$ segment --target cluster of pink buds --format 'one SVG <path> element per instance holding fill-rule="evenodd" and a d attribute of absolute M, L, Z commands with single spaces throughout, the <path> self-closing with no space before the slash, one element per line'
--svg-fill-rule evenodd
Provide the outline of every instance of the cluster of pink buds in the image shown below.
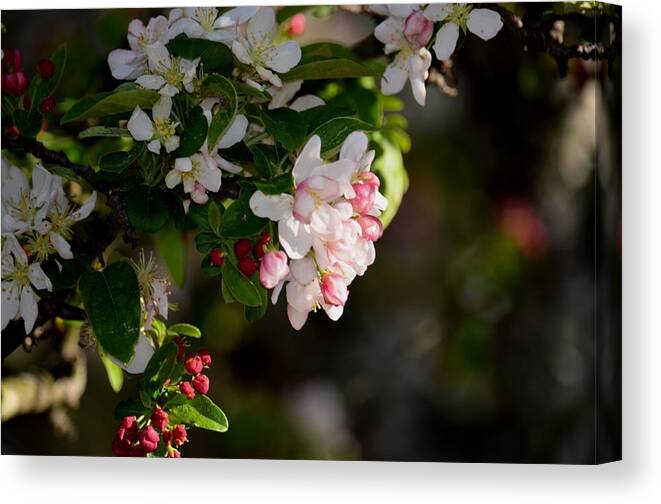
<path fill-rule="evenodd" d="M 24 72 L 21 50 L 14 48 L 4 50 L 2 62 L 2 90 L 16 97 L 20 96 L 24 93 L 28 86 L 28 82 Z"/>
<path fill-rule="evenodd" d="M 169 429 L 169 417 L 166 411 L 157 406 L 150 417 L 140 429 L 138 419 L 134 416 L 128 416 L 124 418 L 115 434 L 112 445 L 113 455 L 121 456 L 143 457 L 157 450 L 161 437 L 166 448 L 165 457 L 172 458 L 180 458 L 181 454 L 178 449 L 187 441 L 187 432 L 184 425 L 178 424 Z"/>
<path fill-rule="evenodd" d="M 192 376 L 191 381 L 182 381 L 179 385 L 179 389 L 182 394 L 190 400 L 194 398 L 197 393 L 204 395 L 208 392 L 210 383 L 208 377 L 201 372 L 210 366 L 211 362 L 211 357 L 208 350 L 202 349 L 195 353 L 190 353 L 185 356 L 184 365 L 186 372 Z M 181 346 L 179 346 L 179 353 L 181 353 Z"/>
<path fill-rule="evenodd" d="M 250 277 L 258 271 L 260 262 L 265 254 L 265 249 L 271 241 L 271 235 L 265 231 L 255 243 L 248 239 L 241 239 L 236 242 L 234 246 L 234 250 L 238 261 L 238 268 L 245 276 Z"/>

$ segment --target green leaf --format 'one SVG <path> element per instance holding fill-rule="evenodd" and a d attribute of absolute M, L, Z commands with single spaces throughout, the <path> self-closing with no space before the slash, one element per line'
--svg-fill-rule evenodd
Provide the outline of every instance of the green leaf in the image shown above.
<path fill-rule="evenodd" d="M 121 151 L 109 153 L 104 155 L 100 158 L 99 165 L 101 171 L 108 172 L 116 174 L 120 174 L 142 155 L 145 150 L 145 142 L 136 142 L 129 152 Z"/>
<path fill-rule="evenodd" d="M 143 109 L 150 109 L 160 96 L 156 91 L 148 90 L 140 88 L 126 88 L 110 92 L 105 92 L 85 97 L 80 100 L 71 107 L 63 116 L 60 123 L 64 124 L 85 119 L 92 117 L 100 117 L 127 112 L 132 112 L 137 105 Z"/>
<path fill-rule="evenodd" d="M 134 416 L 138 417 L 144 415 L 149 414 L 150 410 L 145 406 L 140 401 L 132 399 L 128 399 L 119 402 L 116 407 L 114 413 L 114 418 L 118 420 L 122 419 L 127 416 Z"/>
<path fill-rule="evenodd" d="M 150 233 L 155 233 L 162 229 L 168 221 L 169 217 L 167 196 L 161 189 L 140 185 L 129 191 L 126 195 L 126 205 L 128 217 L 135 228 L 139 231 Z"/>
<path fill-rule="evenodd" d="M 186 265 L 186 247 L 181 232 L 177 230 L 174 226 L 168 226 L 157 233 L 153 235 L 156 250 L 167 266 L 174 283 L 180 286 L 184 285 Z"/>
<path fill-rule="evenodd" d="M 268 293 L 266 289 L 260 284 L 256 286 L 258 288 L 262 303 L 259 307 L 247 306 L 244 307 L 244 313 L 245 317 L 248 322 L 254 322 L 262 318 L 265 314 L 268 307 Z"/>
<path fill-rule="evenodd" d="M 341 58 L 331 58 L 300 64 L 288 72 L 281 75 L 283 82 L 298 80 L 342 79 L 346 79 L 375 76 L 379 75 L 376 70 L 353 60 Z"/>
<path fill-rule="evenodd" d="M 321 138 L 322 146 L 322 154 L 327 154 L 339 148 L 349 134 L 355 131 L 372 131 L 376 129 L 374 126 L 358 119 L 350 117 L 339 117 L 330 120 L 317 128 L 313 133 L 317 135 Z"/>
<path fill-rule="evenodd" d="M 180 138 L 180 147 L 175 151 L 174 156 L 178 158 L 189 157 L 198 152 L 206 139 L 208 128 L 207 118 L 204 116 L 202 107 L 198 106 L 192 109 L 184 130 Z"/>
<path fill-rule="evenodd" d="M 211 201 L 209 205 L 208 214 L 208 219 L 209 225 L 211 229 L 214 233 L 218 235 L 220 230 L 222 211 L 221 213 L 221 208 L 215 201 Z"/>
<path fill-rule="evenodd" d="M 334 105 L 322 105 L 301 112 L 300 114 L 302 119 L 306 125 L 308 134 L 312 132 L 325 123 L 333 119 L 341 117 L 350 117 L 354 115 L 354 110 L 346 107 L 342 107 Z"/>
<path fill-rule="evenodd" d="M 109 359 L 102 351 L 100 357 L 105 368 L 108 378 L 110 384 L 113 391 L 118 392 L 122 389 L 123 383 L 123 370 Z"/>
<path fill-rule="evenodd" d="M 256 307 L 262 305 L 262 299 L 258 288 L 250 279 L 243 275 L 231 261 L 226 260 L 222 267 L 223 280 L 224 284 L 233 298 L 244 305 Z"/>
<path fill-rule="evenodd" d="M 401 152 L 396 146 L 380 134 L 374 134 L 374 140 L 378 148 L 376 157 L 372 165 L 372 169 L 379 177 L 381 181 L 381 190 L 388 202 L 388 208 L 381 214 L 380 218 L 385 228 L 389 225 L 397 212 L 403 197 L 409 186 L 409 181 Z"/>
<path fill-rule="evenodd" d="M 223 76 L 214 74 L 206 78 L 202 87 L 201 92 L 203 96 L 218 98 L 220 101 L 213 109 L 212 119 L 208 131 L 208 145 L 215 146 L 218 141 L 227 130 L 231 124 L 237 112 L 237 94 L 231 82 Z"/>
<path fill-rule="evenodd" d="M 275 156 L 274 147 L 262 144 L 254 144 L 250 150 L 252 154 L 255 167 L 260 176 L 266 178 L 270 178 L 274 170 L 274 165 L 276 161 L 274 158 Z"/>
<path fill-rule="evenodd" d="M 255 181 L 254 183 L 257 188 L 265 194 L 279 194 L 289 192 L 293 189 L 294 182 L 291 173 L 286 173 L 267 181 Z"/>
<path fill-rule="evenodd" d="M 224 303 L 229 304 L 233 303 L 237 301 L 228 289 L 227 284 L 223 279 L 221 282 L 221 292 L 223 297 Z"/>
<path fill-rule="evenodd" d="M 165 382 L 168 378 L 172 379 L 178 372 L 177 369 L 179 364 L 176 358 L 178 349 L 176 345 L 170 341 L 168 341 L 156 351 L 150 360 L 145 370 L 143 378 L 140 383 L 140 389 L 152 398 L 156 398 L 161 390 Z"/>
<path fill-rule="evenodd" d="M 166 403 L 165 407 L 168 411 L 169 419 L 171 424 L 183 424 L 218 432 L 225 432 L 228 428 L 228 421 L 224 412 L 205 395 L 196 395 L 193 399 L 189 400 L 183 395 L 178 394 L 172 399 Z"/>
<path fill-rule="evenodd" d="M 268 224 L 268 220 L 263 218 L 257 217 L 250 208 L 249 201 L 251 193 L 243 190 L 238 199 L 233 202 L 226 210 L 223 216 L 219 231 L 220 236 L 227 238 L 241 238 L 257 234 Z"/>
<path fill-rule="evenodd" d="M 231 82 L 237 93 L 237 95 L 251 96 L 252 97 L 261 98 L 267 101 L 270 100 L 270 96 L 264 91 L 261 91 L 253 87 L 242 82 L 232 80 Z"/>
<path fill-rule="evenodd" d="M 173 333 L 184 336 L 195 338 L 201 338 L 201 333 L 200 329 L 195 326 L 191 324 L 185 323 L 178 323 L 168 328 L 168 332 Z"/>
<path fill-rule="evenodd" d="M 189 210 L 188 217 L 196 226 L 203 230 L 207 231 L 211 231 L 210 227 L 208 223 L 208 209 L 209 205 L 208 203 L 204 205 L 191 205 Z"/>
<path fill-rule="evenodd" d="M 231 49 L 226 45 L 222 43 L 217 43 L 206 48 L 201 55 L 201 61 L 203 66 L 204 72 L 209 74 L 213 73 L 225 76 L 230 76 L 234 68 L 234 60 Z"/>
<path fill-rule="evenodd" d="M 289 108 L 278 108 L 273 110 L 261 111 L 261 118 L 268 133 L 286 149 L 289 151 L 293 151 L 299 148 L 303 144 L 306 134 L 306 126 L 302 120 L 299 113 Z"/>
<path fill-rule="evenodd" d="M 22 109 L 16 109 L 13 114 L 14 121 L 22 136 L 30 138 L 35 138 L 40 131 L 42 126 L 42 115 L 37 106 L 28 112 Z"/>
<path fill-rule="evenodd" d="M 213 233 L 209 232 L 203 232 L 196 235 L 195 240 L 196 248 L 199 252 L 204 254 L 208 253 L 215 248 L 220 246 L 220 241 L 217 235 Z"/>
<path fill-rule="evenodd" d="M 82 139 L 94 137 L 131 137 L 130 132 L 125 128 L 114 127 L 100 126 L 94 126 L 84 130 L 78 134 L 78 138 Z"/>
<path fill-rule="evenodd" d="M 98 342 L 106 352 L 123 362 L 128 362 L 134 356 L 134 348 L 139 336 L 141 310 L 140 306 L 138 281 L 135 272 L 128 262 L 120 261 L 110 265 L 102 271 L 84 273 L 79 280 L 79 288 L 87 314 Z"/>
<path fill-rule="evenodd" d="M 217 45 L 220 45 L 220 43 L 204 39 L 189 38 L 184 34 L 180 34 L 166 44 L 168 50 L 172 55 L 189 60 L 193 60 L 199 57 L 208 49 Z"/>

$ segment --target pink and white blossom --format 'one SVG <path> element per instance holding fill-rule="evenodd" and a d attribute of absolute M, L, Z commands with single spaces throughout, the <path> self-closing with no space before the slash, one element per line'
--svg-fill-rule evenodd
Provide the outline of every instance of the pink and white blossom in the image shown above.
<path fill-rule="evenodd" d="M 282 251 L 269 251 L 264 256 L 261 261 L 259 273 L 260 281 L 265 288 L 270 289 L 274 288 L 277 285 L 288 275 L 289 271 L 287 255 Z"/>

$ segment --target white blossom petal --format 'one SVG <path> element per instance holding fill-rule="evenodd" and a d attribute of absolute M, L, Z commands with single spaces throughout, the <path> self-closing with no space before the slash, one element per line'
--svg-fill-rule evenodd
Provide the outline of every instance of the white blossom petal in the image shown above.
<path fill-rule="evenodd" d="M 295 184 L 298 185 L 310 176 L 315 168 L 322 164 L 320 152 L 321 152 L 321 138 L 317 135 L 313 135 L 308 141 L 297 158 L 292 171 Z"/>
<path fill-rule="evenodd" d="M 28 334 L 32 331 L 38 314 L 38 298 L 30 286 L 24 286 L 21 291 L 19 310 L 24 322 L 25 333 Z"/>
<path fill-rule="evenodd" d="M 237 114 L 234 118 L 228 129 L 220 139 L 218 146 L 219 149 L 226 149 L 240 142 L 244 138 L 248 128 L 249 122 L 245 115 L 241 114 Z"/>
<path fill-rule="evenodd" d="M 34 263 L 29 266 L 28 271 L 28 276 L 33 286 L 37 289 L 41 290 L 45 290 L 52 291 L 52 284 L 50 280 L 47 275 L 43 271 L 39 263 Z"/>
<path fill-rule="evenodd" d="M 269 219 L 273 221 L 278 221 L 283 219 L 286 215 L 291 213 L 294 199 L 290 194 L 268 195 L 258 190 L 251 197 L 249 201 L 249 205 L 252 211 L 256 216 Z"/>
<path fill-rule="evenodd" d="M 300 112 L 314 108 L 320 106 L 325 105 L 324 100 L 315 95 L 305 95 L 298 98 L 292 102 L 289 108 Z"/>
<path fill-rule="evenodd" d="M 486 41 L 494 37 L 504 25 L 499 14 L 493 10 L 478 8 L 472 10 L 469 15 L 467 22 L 467 27 L 469 31 Z"/>
<path fill-rule="evenodd" d="M 280 242 L 287 254 L 291 259 L 300 259 L 304 257 L 310 249 L 312 245 L 312 236 L 307 225 L 299 221 L 292 215 L 278 222 L 278 227 Z"/>
<path fill-rule="evenodd" d="M 20 292 L 18 287 L 12 282 L 7 282 L 3 281 L 2 284 L 1 310 L 2 326 L 2 330 L 4 330 L 10 321 L 16 318 L 19 310 L 19 306 Z"/>
<path fill-rule="evenodd" d="M 279 73 L 283 73 L 288 71 L 294 67 L 300 62 L 301 56 L 301 49 L 297 42 L 293 41 L 289 41 L 275 48 L 270 48 L 263 53 L 263 60 L 267 66 Z"/>
<path fill-rule="evenodd" d="M 397 60 L 396 61 L 387 66 L 381 80 L 381 91 L 386 95 L 391 95 L 399 93 L 404 88 L 408 75 L 406 71 L 401 66 Z"/>
<path fill-rule="evenodd" d="M 52 232 L 48 234 L 51 243 L 62 259 L 72 259 L 73 256 L 70 245 L 61 235 L 57 233 Z"/>
<path fill-rule="evenodd" d="M 454 23 L 446 23 L 441 27 L 437 33 L 433 48 L 437 58 L 442 61 L 450 58 L 456 47 L 459 35 L 459 26 Z"/>
<path fill-rule="evenodd" d="M 302 312 L 297 310 L 289 304 L 287 307 L 287 312 L 290 323 L 295 330 L 300 330 L 305 324 L 307 320 L 309 312 Z"/>
<path fill-rule="evenodd" d="M 154 134 L 154 124 L 147 114 L 138 106 L 136 106 L 128 122 L 127 127 L 133 138 L 138 141 L 146 141 L 151 140 Z"/>

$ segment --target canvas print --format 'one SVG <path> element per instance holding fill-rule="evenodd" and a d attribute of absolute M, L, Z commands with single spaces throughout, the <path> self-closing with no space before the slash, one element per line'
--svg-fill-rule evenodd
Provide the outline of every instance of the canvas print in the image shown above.
<path fill-rule="evenodd" d="M 593 464 L 621 459 L 621 7 L 599 2 L 258 6 L 2 11 L 2 353 L 1 406 L 3 455 L 39 455 Z"/>

